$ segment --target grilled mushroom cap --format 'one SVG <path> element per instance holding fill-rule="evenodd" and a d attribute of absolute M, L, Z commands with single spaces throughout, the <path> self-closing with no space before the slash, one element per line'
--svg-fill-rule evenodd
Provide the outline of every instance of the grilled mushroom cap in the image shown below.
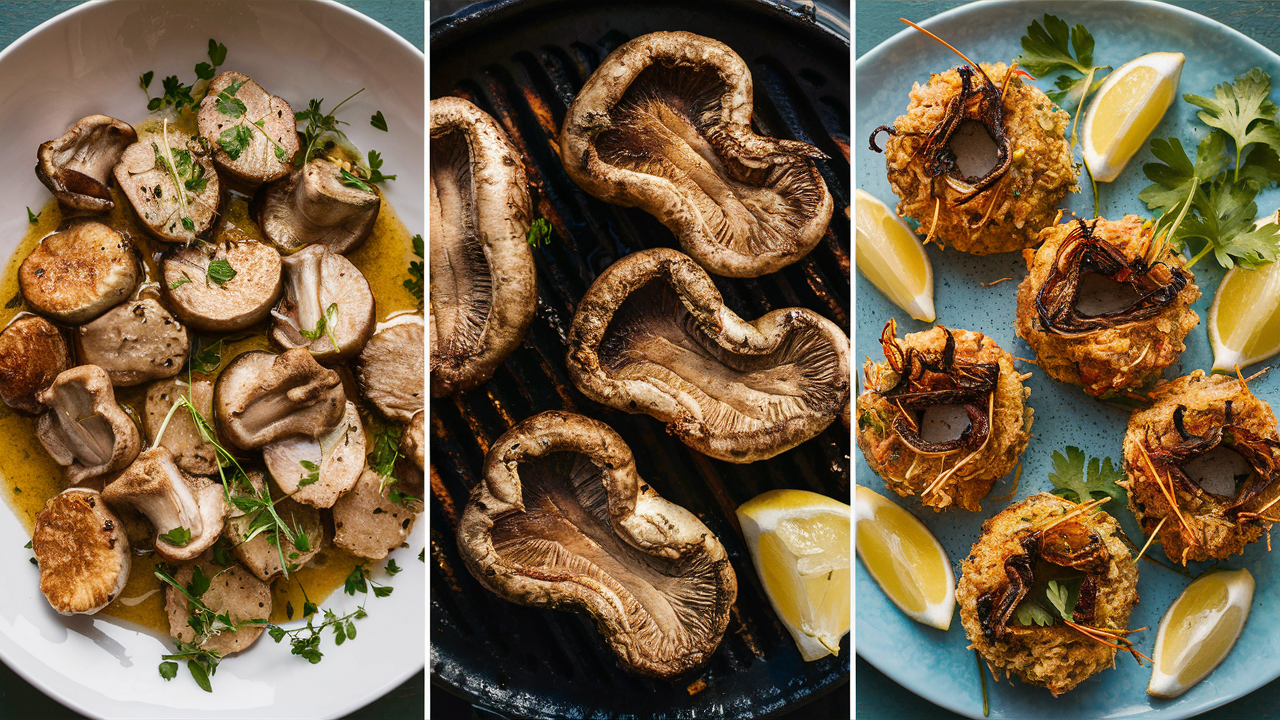
<path fill-rule="evenodd" d="M 214 543 L 222 531 L 226 509 L 222 486 L 202 476 L 187 475 L 178 468 L 167 448 L 161 446 L 142 452 L 126 471 L 104 488 L 102 495 L 109 504 L 132 506 L 147 516 L 155 530 L 155 549 L 166 560 L 180 562 L 192 560 Z M 187 542 L 174 542 L 172 532 L 183 528 L 189 535 Z"/>
<path fill-rule="evenodd" d="M 298 539 L 305 549 L 299 548 L 289 538 L 281 535 L 278 546 L 265 532 L 250 537 L 255 516 L 236 510 L 225 525 L 224 534 L 233 546 L 233 553 L 239 561 L 263 582 L 269 582 L 283 574 L 285 565 L 281 565 L 281 556 L 291 572 L 302 566 L 319 552 L 323 543 L 323 527 L 318 509 L 302 505 L 287 497 L 283 497 L 277 492 L 271 492 L 277 514 L 293 529 L 300 532 L 307 540 Z M 264 480 L 262 472 L 254 470 L 248 472 L 248 480 L 253 491 L 251 496 L 245 488 L 232 489 L 232 496 L 263 497 Z"/>
<path fill-rule="evenodd" d="M 130 547 L 120 522 L 96 491 L 91 489 L 71 488 L 51 498 L 37 516 L 32 543 L 32 549 L 40 569 L 40 588 L 54 610 L 63 615 L 96 613 L 116 598 L 125 587 L 131 567 Z"/>
<path fill-rule="evenodd" d="M 219 433 L 239 448 L 254 449 L 288 436 L 302 434 L 320 436 L 329 433 L 343 419 L 346 400 L 338 373 L 320 366 L 305 350 L 292 349 L 279 356 L 261 351 L 251 351 L 238 356 L 219 375 L 214 402 Z"/>
<path fill-rule="evenodd" d="M 337 500 L 354 486 L 364 466 L 366 446 L 366 439 L 355 403 L 348 401 L 341 421 L 327 434 L 317 437 L 305 434 L 289 436 L 263 446 L 263 461 L 278 487 L 295 501 L 319 508 L 332 507 Z"/>
<path fill-rule="evenodd" d="M 648 211 L 670 229 L 686 251 L 711 272 L 732 277 L 754 277 L 773 272 L 802 258 L 815 246 L 827 228 L 834 202 L 813 160 L 826 156 L 809 144 L 756 135 L 752 130 L 752 77 L 744 61 L 725 44 L 686 32 L 655 32 L 629 41 L 610 54 L 585 84 L 568 111 L 560 139 L 564 168 L 578 185 L 600 200 Z"/>
<path fill-rule="evenodd" d="M 484 383 L 523 339 L 537 308 L 536 273 L 526 235 L 530 225 L 531 207 L 522 160 L 500 127 L 492 118 L 462 98 L 446 97 L 431 102 L 430 289 L 432 396 L 440 397 L 475 388 Z"/>
<path fill-rule="evenodd" d="M 0 400 L 12 408 L 34 414 L 44 410 L 35 396 L 50 385 L 58 375 L 69 368 L 72 362 L 68 346 L 60 331 L 50 322 L 36 315 L 23 314 L 12 321 L 0 334 Z"/>
<path fill-rule="evenodd" d="M 81 365 L 59 374 L 51 386 L 37 394 L 37 399 L 49 409 L 38 419 L 36 435 L 49 454 L 59 465 L 66 467 L 66 483 L 74 485 L 125 469 L 139 453 L 140 439 L 137 427 L 116 402 L 113 388 L 106 370 L 92 365 Z"/>
<path fill-rule="evenodd" d="M 574 414 L 548 411 L 516 425 L 496 441 L 486 456 L 484 478 L 474 489 L 458 526 L 458 550 L 477 581 L 503 598 L 519 604 L 583 612 L 593 617 L 602 636 L 627 670 L 670 678 L 704 663 L 721 641 L 736 594 L 736 577 L 721 543 L 692 513 L 661 498 L 636 472 L 633 456 L 623 439 L 605 424 Z"/>
<path fill-rule="evenodd" d="M 589 398 L 626 412 L 645 413 L 669 423 L 667 430 L 698 451 L 729 462 L 746 463 L 772 457 L 822 432 L 843 410 L 849 398 L 849 340 L 837 326 L 807 308 L 778 309 L 748 323 L 727 308 L 707 273 L 690 258 L 674 250 L 659 248 L 632 253 L 601 273 L 578 305 L 569 337 L 568 371 L 573 382 Z"/>
<path fill-rule="evenodd" d="M 424 330 L 423 316 L 409 315 L 395 318 L 387 323 L 375 333 L 359 356 L 357 374 L 360 392 L 387 417 L 401 423 L 408 423 L 416 413 L 425 409 L 424 367 L 423 358 Z"/>
<path fill-rule="evenodd" d="M 77 328 L 76 337 L 81 362 L 105 368 L 115 386 L 133 386 L 155 379 L 176 375 L 184 364 L 189 348 L 188 334 L 184 326 L 171 316 L 156 300 L 148 298 L 119 305 L 92 322 Z"/>
<path fill-rule="evenodd" d="M 289 176 L 265 186 L 256 207 L 258 222 L 265 238 L 283 253 L 290 253 L 312 244 L 322 245 L 336 253 L 346 253 L 358 247 L 372 232 L 381 204 L 379 194 L 342 184 L 341 166 L 325 158 L 315 158 Z"/>
<path fill-rule="evenodd" d="M 205 441 L 188 410 L 180 408 L 169 418 L 170 411 L 181 396 L 187 396 L 196 409 L 206 421 L 212 422 L 213 382 L 203 379 L 192 379 L 189 384 L 187 377 L 176 377 L 152 383 L 148 388 L 144 416 L 146 433 L 150 444 L 158 444 L 169 450 L 177 466 L 185 472 L 195 475 L 212 475 L 218 471 L 215 445 Z M 162 426 L 165 434 L 158 437 Z"/>
<path fill-rule="evenodd" d="M 114 204 L 107 183 L 125 148 L 137 140 L 137 134 L 131 125 L 106 115 L 91 115 L 80 120 L 61 136 L 40 145 L 37 154 L 36 175 L 62 204 L 79 210 L 98 213 L 113 210 Z"/>
<path fill-rule="evenodd" d="M 44 238 L 22 262 L 19 272 L 19 284 L 23 298 L 37 312 L 61 323 L 82 324 L 94 319 L 113 306 L 126 300 L 132 293 L 139 279 L 138 263 L 132 244 L 114 229 L 95 221 L 82 221 Z"/>
<path fill-rule="evenodd" d="M 425 471 L 425 410 L 415 414 L 409 424 L 405 426 L 402 432 L 399 451 L 402 456 L 411 459 L 420 471 Z"/>
<path fill-rule="evenodd" d="M 245 185 L 252 187 L 284 177 L 292 170 L 292 160 L 300 148 L 294 114 L 288 102 L 267 92 L 250 77 L 235 71 L 224 71 L 213 79 L 197 114 L 198 132 L 214 150 L 213 158 L 219 169 Z"/>
<path fill-rule="evenodd" d="M 375 299 L 366 278 L 349 260 L 321 245 L 313 245 L 282 259 L 285 272 L 285 292 L 272 314 L 275 318 L 270 335 L 275 342 L 285 348 L 305 348 L 317 358 L 334 359 L 350 357 L 360 352 L 374 332 L 376 321 Z M 303 335 L 303 331 L 318 335 L 312 339 Z"/>
<path fill-rule="evenodd" d="M 169 305 L 182 320 L 194 329 L 214 332 L 226 332 L 247 328 L 266 317 L 282 291 L 281 259 L 276 251 L 264 243 L 248 241 L 204 246 L 191 245 L 176 249 L 162 261 L 163 289 Z M 224 261 L 235 274 L 226 280 L 226 270 Z M 216 263 L 214 272 L 210 274 L 210 267 Z"/>
<path fill-rule="evenodd" d="M 212 563 L 210 553 L 206 553 L 196 562 L 182 566 L 173 575 L 175 581 L 184 588 L 191 582 L 195 568 L 199 568 L 204 576 L 213 580 L 200 598 L 201 602 L 217 615 L 227 614 L 233 623 L 238 624 L 253 620 L 268 621 L 272 607 L 272 595 L 270 586 L 239 565 L 223 568 Z M 171 637 L 187 642 L 193 642 L 196 638 L 195 632 L 189 623 L 192 615 L 186 595 L 171 586 L 166 586 L 166 605 Z M 263 631 L 263 625 L 247 625 L 233 632 L 223 632 L 204 640 L 199 647 L 224 656 L 245 650 L 257 640 Z"/>
<path fill-rule="evenodd" d="M 337 500 L 332 507 L 335 532 L 334 545 L 360 557 L 376 560 L 382 559 L 405 542 L 410 535 L 415 518 L 422 508 L 422 502 L 411 498 L 406 506 L 391 502 L 382 488 L 382 478 L 372 469 L 365 468 L 352 490 Z"/>
<path fill-rule="evenodd" d="M 207 232 L 215 222 L 219 203 L 220 185 L 213 163 L 200 143 L 191 135 L 166 127 L 159 133 L 147 134 L 125 150 L 114 170 L 116 179 L 139 219 L 150 234 L 162 241 L 178 243 L 189 243 Z M 180 200 L 177 184 L 169 167 L 170 159 L 184 190 Z"/>

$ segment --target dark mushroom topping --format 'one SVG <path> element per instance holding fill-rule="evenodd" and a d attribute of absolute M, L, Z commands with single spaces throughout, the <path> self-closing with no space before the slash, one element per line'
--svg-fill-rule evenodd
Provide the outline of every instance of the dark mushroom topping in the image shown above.
<path fill-rule="evenodd" d="M 63 205 L 82 211 L 98 213 L 110 211 L 115 207 L 108 184 L 112 170 L 119 161 L 125 148 L 138 140 L 133 126 L 105 115 L 91 115 L 78 121 L 61 136 L 40 145 L 37 154 L 36 175 Z"/>
<path fill-rule="evenodd" d="M 591 399 L 628 413 L 645 413 L 668 423 L 668 431 L 699 452 L 730 462 L 745 463 L 772 457 L 817 435 L 840 415 L 849 399 L 849 340 L 835 324 L 806 308 L 777 309 L 754 321 L 746 322 L 729 309 L 706 271 L 689 257 L 671 249 L 659 248 L 629 254 L 601 274 L 578 304 L 569 337 L 568 371 L 575 385 Z"/>
<path fill-rule="evenodd" d="M 349 260 L 321 245 L 313 245 L 283 258 L 285 291 L 273 313 L 274 319 L 271 330 L 271 339 L 286 349 L 305 348 L 315 357 L 328 360 L 352 357 L 360 352 L 373 334 L 376 323 L 376 302 L 368 282 L 364 276 Z"/>
<path fill-rule="evenodd" d="M 736 576 L 720 541 L 693 513 L 661 498 L 637 472 L 631 450 L 618 434 L 599 421 L 570 413 L 546 412 L 520 423 L 497 439 L 486 456 L 483 479 L 475 486 L 458 526 L 458 549 L 470 572 L 484 586 L 506 600 L 524 605 L 581 612 L 590 616 L 622 666 L 634 672 L 668 679 L 703 664 L 716 649 L 727 626 L 737 590 Z"/>
<path fill-rule="evenodd" d="M 75 334 L 81 362 L 98 366 L 107 371 L 115 386 L 133 386 L 155 379 L 174 376 L 181 370 L 189 349 L 187 330 L 155 300 L 148 298 L 117 306 L 92 322 L 78 328 Z"/>
<path fill-rule="evenodd" d="M 481 386 L 522 340 L 537 309 L 537 284 L 532 252 L 525 238 L 530 226 L 531 205 L 521 156 L 494 119 L 461 97 L 444 97 L 431 102 L 430 251 L 431 381 L 432 395 L 439 398 Z"/>
<path fill-rule="evenodd" d="M 51 457 L 66 469 L 66 484 L 75 485 L 122 470 L 132 462 L 140 451 L 140 437 L 137 427 L 116 402 L 113 388 L 106 370 L 92 365 L 81 365 L 61 373 L 49 387 L 37 394 L 37 399 L 49 409 L 39 417 L 36 431 L 37 437 Z"/>
<path fill-rule="evenodd" d="M 22 262 L 19 272 L 19 284 L 23 298 L 33 310 L 61 323 L 80 324 L 88 322 L 130 297 L 139 280 L 139 266 L 133 245 L 117 231 L 99 222 L 85 220 L 45 237 Z"/>
<path fill-rule="evenodd" d="M 11 408 L 34 414 L 41 412 L 44 408 L 36 398 L 37 394 L 51 385 L 58 375 L 71 367 L 72 359 L 68 345 L 61 332 L 53 324 L 41 317 L 24 313 L 15 318 L 0 334 L 0 399 Z"/>
<path fill-rule="evenodd" d="M 114 170 L 116 179 L 138 218 L 149 233 L 161 241 L 179 243 L 190 243 L 213 227 L 219 204 L 220 185 L 214 166 L 205 149 L 192 135 L 168 127 L 167 121 L 159 133 L 149 133 L 125 150 Z"/>
<path fill-rule="evenodd" d="M 93 614 L 104 608 L 120 595 L 127 583 L 131 566 L 130 545 L 119 520 L 95 489 L 71 488 L 51 498 L 37 516 L 31 546 L 40 570 L 40 589 L 54 610 L 62 615 Z"/>
<path fill-rule="evenodd" d="M 306 350 L 294 349 L 279 355 L 261 351 L 252 351 L 240 355 L 222 370 L 215 389 L 214 405 L 219 433 L 237 447 L 248 450 L 258 448 L 285 437 L 303 434 L 317 437 L 328 433 L 341 422 L 347 402 L 338 373 L 320 366 Z"/>
<path fill-rule="evenodd" d="M 173 250 L 162 262 L 163 288 L 168 304 L 183 322 L 195 329 L 213 332 L 226 332 L 248 328 L 266 317 L 282 292 L 282 262 L 278 253 L 266 243 L 248 241 L 219 244 L 191 245 Z"/>
<path fill-rule="evenodd" d="M 295 115 L 287 101 L 277 96 L 268 94 L 259 84 L 244 74 L 233 71 L 223 71 L 210 82 L 207 95 L 202 101 L 196 118 L 199 134 L 214 151 L 213 158 L 218 168 L 245 186 L 252 187 L 284 177 L 292 170 L 292 162 L 300 147 L 297 133 Z"/>
<path fill-rule="evenodd" d="M 610 54 L 583 87 L 567 112 L 560 140 L 564 168 L 576 183 L 598 199 L 648 211 L 671 230 L 684 250 L 712 273 L 733 277 L 755 277 L 776 271 L 804 257 L 824 235 L 833 210 L 833 199 L 814 161 L 826 156 L 810 144 L 758 135 L 752 129 L 752 76 L 745 62 L 727 45 L 689 32 L 655 32 L 629 41 Z"/>
<path fill-rule="evenodd" d="M 1113 245 L 1093 234 L 1097 221 L 1092 226 L 1081 218 L 1060 246 L 1048 277 L 1036 295 L 1036 305 L 1041 328 L 1046 332 L 1066 337 L 1074 337 L 1110 328 L 1122 327 L 1155 317 L 1176 300 L 1190 280 L 1182 269 L 1149 260 L 1162 254 L 1157 249 L 1131 261 Z M 1082 277 L 1088 273 L 1095 273 L 1133 288 L 1140 297 L 1123 309 L 1096 315 L 1084 315 L 1077 307 Z"/>
<path fill-rule="evenodd" d="M 319 244 L 336 253 L 348 253 L 364 242 L 373 230 L 381 204 L 380 194 L 342 184 L 342 166 L 326 158 L 315 158 L 288 176 L 265 186 L 256 205 L 257 219 L 265 238 L 283 253 L 291 253 L 309 245 Z"/>

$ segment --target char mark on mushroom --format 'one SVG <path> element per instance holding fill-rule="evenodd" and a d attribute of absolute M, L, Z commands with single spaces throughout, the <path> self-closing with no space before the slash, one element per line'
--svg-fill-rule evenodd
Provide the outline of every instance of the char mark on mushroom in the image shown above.
<path fill-rule="evenodd" d="M 1000 374 L 999 364 L 957 361 L 955 357 L 956 342 L 952 331 L 941 326 L 947 338 L 941 353 L 924 352 L 914 347 L 903 349 L 896 337 L 896 322 L 891 318 L 883 329 L 880 341 L 886 358 L 897 379 L 893 386 L 881 394 L 901 411 L 892 420 L 893 428 L 907 445 L 924 454 L 945 454 L 962 450 L 971 452 L 983 446 L 990 431 L 992 405 Z M 941 405 L 961 405 L 965 410 L 970 425 L 956 439 L 942 442 L 932 442 L 922 439 L 920 431 L 920 417 L 926 409 Z"/>
<path fill-rule="evenodd" d="M 138 134 L 128 123 L 103 115 L 91 115 L 78 121 L 61 136 L 40 145 L 37 154 L 36 176 L 64 206 L 87 212 L 98 213 L 110 211 L 115 207 L 108 185 L 112 171 L 127 146 L 135 142 Z"/>
<path fill-rule="evenodd" d="M 1094 235 L 1093 231 L 1097 221 L 1091 226 L 1082 218 L 1059 247 L 1050 274 L 1036 295 L 1036 306 L 1041 328 L 1046 332 L 1066 337 L 1074 337 L 1111 328 L 1122 327 L 1155 317 L 1174 301 L 1190 281 L 1183 269 L 1140 257 L 1130 260 L 1112 244 Z M 1095 273 L 1131 287 L 1141 296 L 1124 309 L 1095 315 L 1085 315 L 1077 309 L 1081 279 L 1087 273 Z"/>

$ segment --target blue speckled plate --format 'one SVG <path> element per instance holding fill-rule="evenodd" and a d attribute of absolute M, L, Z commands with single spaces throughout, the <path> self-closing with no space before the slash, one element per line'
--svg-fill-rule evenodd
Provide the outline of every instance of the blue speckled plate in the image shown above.
<path fill-rule="evenodd" d="M 1211 96 L 1213 86 L 1259 65 L 1280 83 L 1280 57 L 1232 29 L 1178 7 L 1142 2 L 1094 2 L 1082 3 L 994 2 L 969 5 L 931 18 L 923 25 L 978 62 L 1007 62 L 1020 53 L 1019 39 L 1031 21 L 1050 11 L 1071 24 L 1084 23 L 1096 39 L 1095 61 L 1116 67 L 1150 51 L 1174 51 L 1186 54 L 1179 92 Z M 1280 676 L 1279 603 L 1274 598 L 1280 582 L 1265 544 L 1257 544 L 1221 565 L 1248 568 L 1258 583 L 1245 632 L 1228 658 L 1208 678 L 1176 700 L 1161 700 L 1146 695 L 1150 667 L 1139 667 L 1128 654 L 1117 655 L 1115 669 L 1103 671 L 1060 698 L 1018 681 L 995 684 L 987 674 L 992 717 L 1184 718 L 1233 700 Z M 1053 451 L 1074 444 L 1092 455 L 1119 459 L 1128 413 L 1087 397 L 1079 387 L 1052 382 L 1034 365 L 1020 364 L 1032 372 L 1030 404 L 1036 409 L 1033 436 L 1024 456 L 1020 486 L 1012 500 L 994 500 L 1012 489 L 1012 476 L 998 482 L 978 513 L 924 509 L 916 498 L 897 498 L 858 455 L 856 481 L 894 499 L 922 519 L 942 542 L 956 568 L 980 535 L 981 523 L 1012 502 L 1052 487 L 1047 477 Z M 926 699 L 966 716 L 983 716 L 979 671 L 957 614 L 949 631 L 941 632 L 909 620 L 889 602 L 867 572 L 858 572 L 856 582 L 856 651 L 885 674 Z M 856 184 L 892 206 L 896 201 L 886 179 L 883 156 L 867 151 L 866 139 L 874 127 L 891 122 L 906 109 L 911 84 L 960 63 L 954 54 L 914 30 L 906 29 L 857 61 Z M 1015 356 L 1033 357 L 1033 351 L 1014 333 L 1015 294 L 1027 271 L 1019 252 L 978 258 L 930 245 L 938 323 L 987 333 Z M 1139 649 L 1150 655 L 1161 616 L 1189 579 L 1145 561 L 1140 566 L 1140 600 L 1129 626 L 1150 628 L 1131 637 Z M 857 279 L 856 355 L 882 359 L 877 337 L 889 316 L 898 318 L 900 334 L 927 329 L 927 324 L 913 321 L 860 275 Z M 1194 268 L 1203 296 L 1196 306 L 1202 321 L 1187 337 L 1188 350 L 1166 375 L 1172 377 L 1213 364 L 1204 319 L 1223 272 L 1208 258 Z M 1143 149 L 1116 182 L 1101 187 L 1103 216 L 1114 220 L 1127 213 L 1147 214 L 1136 194 L 1149 183 L 1140 169 L 1152 156 Z M 1152 137 L 1178 136 L 1192 153 L 1205 132 L 1192 107 L 1178 98 Z M 1255 380 L 1250 388 L 1275 406 L 1280 396 L 1275 373 Z M 1065 207 L 1085 217 L 1093 216 L 1088 188 L 1068 198 Z M 1111 508 L 1135 542 L 1142 537 L 1129 510 Z M 1280 207 L 1280 191 L 1268 190 L 1259 199 L 1260 216 Z M 1006 277 L 1013 279 L 986 289 L 979 284 Z M 1153 546 L 1154 557 L 1165 561 L 1161 548 Z M 1193 574 L 1211 565 L 1192 564 Z M 1036 83 L 1050 88 L 1050 77 Z"/>

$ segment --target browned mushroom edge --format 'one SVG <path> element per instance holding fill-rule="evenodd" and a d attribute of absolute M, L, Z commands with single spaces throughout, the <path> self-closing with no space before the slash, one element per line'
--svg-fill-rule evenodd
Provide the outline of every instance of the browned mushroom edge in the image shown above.
<path fill-rule="evenodd" d="M 431 101 L 430 250 L 430 339 L 431 393 L 438 398 L 478 387 L 490 378 L 495 370 L 521 342 L 537 311 L 537 284 L 532 252 L 526 240 L 532 212 L 524 168 L 518 152 L 494 119 L 463 98 L 447 97 Z"/>
<path fill-rule="evenodd" d="M 101 213 L 114 209 L 115 205 L 108 186 L 112 171 L 126 148 L 137 140 L 137 133 L 130 124 L 105 115 L 96 114 L 82 118 L 59 137 L 41 144 L 38 149 L 35 171 L 38 178 L 63 205 L 86 212 Z"/>
<path fill-rule="evenodd" d="M 705 662 L 721 641 L 737 591 L 736 577 L 721 543 L 692 513 L 661 498 L 636 472 L 632 453 L 621 437 L 606 425 L 580 415 L 548 411 L 520 423 L 499 438 L 486 455 L 483 480 L 474 489 L 457 528 L 460 553 L 471 573 L 488 589 L 517 604 L 583 612 L 593 617 L 603 638 L 627 670 L 660 677 L 673 677 Z"/>
<path fill-rule="evenodd" d="M 610 54 L 583 87 L 569 109 L 559 138 L 564 168 L 578 185 L 600 200 L 646 210 L 669 228 L 684 250 L 715 274 L 733 277 L 755 277 L 775 271 L 804 257 L 824 235 L 833 210 L 833 199 L 813 160 L 826 155 L 808 143 L 756 135 L 752 129 L 752 78 L 746 63 L 727 45 L 689 32 L 655 32 L 629 41 Z"/>
<path fill-rule="evenodd" d="M 842 413 L 850 395 L 849 340 L 835 324 L 806 308 L 777 309 L 752 322 L 744 321 L 727 307 L 708 274 L 689 257 L 670 249 L 656 248 L 627 255 L 599 276 L 577 306 L 569 337 L 568 371 L 575 385 L 589 398 L 629 413 L 644 413 L 668 423 L 668 431 L 699 452 L 730 462 L 745 463 L 772 457 L 817 435 Z"/>

